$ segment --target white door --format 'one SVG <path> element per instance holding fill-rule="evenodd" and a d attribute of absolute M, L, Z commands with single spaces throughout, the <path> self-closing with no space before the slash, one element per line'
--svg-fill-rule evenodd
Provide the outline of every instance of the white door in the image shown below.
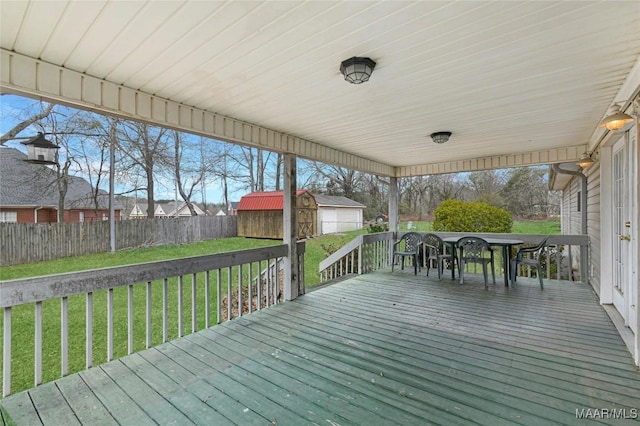
<path fill-rule="evenodd" d="M 322 222 L 322 234 L 327 234 L 334 233 L 338 232 L 338 224 L 337 220 L 338 216 L 337 213 L 337 209 L 323 209 Z"/>
<path fill-rule="evenodd" d="M 636 316 L 636 310 L 634 304 L 636 287 L 632 285 L 632 275 L 631 271 L 632 257 L 631 230 L 631 201 L 633 197 L 633 189 L 631 183 L 631 177 L 634 173 L 633 166 L 631 148 L 627 141 L 627 137 L 623 137 L 613 145 L 612 154 L 612 172 L 613 194 L 612 212 L 613 264 L 613 303 L 624 319 L 626 324 L 635 332 Z"/>

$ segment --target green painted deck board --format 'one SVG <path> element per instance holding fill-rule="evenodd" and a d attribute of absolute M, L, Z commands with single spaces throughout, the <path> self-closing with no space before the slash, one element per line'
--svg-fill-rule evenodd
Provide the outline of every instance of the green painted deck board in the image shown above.
<path fill-rule="evenodd" d="M 405 270 L 356 276 L 305 295 L 294 302 L 281 304 L 223 324 L 3 399 L 0 403 L 18 424 L 98 424 L 236 424 L 240 425 L 359 424 L 474 424 L 505 425 L 590 424 L 586 419 L 576 419 L 575 410 L 613 408 L 640 409 L 640 375 L 618 334 L 590 288 L 581 284 L 547 281 L 542 292 L 536 280 L 519 280 L 518 286 L 506 289 L 500 280 L 486 290 L 477 276 L 468 275 L 462 285 L 445 277 L 442 281 Z M 633 420 L 599 419 L 598 424 L 638 424 Z"/>
<path fill-rule="evenodd" d="M 524 381 L 529 389 L 535 388 L 536 384 L 541 385 L 540 393 L 545 394 L 545 388 L 549 388 L 549 396 L 561 397 L 561 390 L 571 397 L 575 387 L 571 375 L 558 379 L 550 375 L 541 375 L 539 371 L 529 372 L 521 369 L 519 365 L 511 366 L 511 361 L 507 358 L 499 358 L 490 354 L 483 356 L 474 355 L 470 356 L 463 353 L 457 353 L 454 345 L 444 349 L 440 349 L 444 346 L 441 342 L 436 346 L 428 347 L 428 341 L 402 341 L 396 340 L 395 348 L 405 348 L 409 351 L 419 354 L 418 358 L 414 358 L 411 365 L 417 364 L 423 360 L 428 359 L 427 369 L 431 370 L 434 365 L 444 369 L 454 371 L 457 378 L 461 377 L 459 373 L 463 372 L 480 377 L 482 382 L 492 386 L 488 381 L 496 381 L 494 386 L 504 382 L 513 384 L 508 380 L 517 377 Z M 377 342 L 370 352 L 380 355 L 385 354 L 392 357 L 395 352 L 386 350 L 382 339 L 392 337 L 392 335 L 379 331 L 374 333 L 364 329 L 356 332 L 352 327 L 349 334 L 343 334 L 343 338 L 347 337 L 359 345 L 368 342 Z M 621 393 L 629 388 L 619 387 L 613 391 L 605 391 L 592 387 L 595 396 L 602 394 L 601 399 L 614 399 L 621 403 L 632 404 L 640 398 L 640 390 L 632 391 L 630 395 Z M 299 321 L 306 322 L 310 327 L 312 322 L 317 322 L 319 326 L 317 333 L 332 327 L 327 321 L 317 317 L 299 317 Z M 572 401 L 577 403 L 592 404 L 599 402 L 592 398 L 586 400 L 576 393 Z M 275 318 L 265 323 L 272 324 L 287 318 Z M 592 381 L 591 385 L 597 386 L 598 382 Z M 537 394 L 524 396 L 528 399 Z M 336 332 L 335 326 L 331 332 Z"/>

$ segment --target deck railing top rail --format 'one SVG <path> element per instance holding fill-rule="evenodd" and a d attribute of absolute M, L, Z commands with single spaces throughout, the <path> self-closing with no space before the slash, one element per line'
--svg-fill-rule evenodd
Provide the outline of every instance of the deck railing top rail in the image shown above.
<path fill-rule="evenodd" d="M 133 283 L 153 281 L 170 276 L 177 276 L 190 274 L 255 262 L 269 258 L 277 258 L 287 256 L 288 250 L 286 245 L 274 246 L 238 251 L 143 263 L 133 265 L 121 266 L 21 279 L 0 281 L 0 308 L 8 307 L 95 291 L 129 285 Z M 304 251 L 304 244 L 299 243 L 298 251 L 301 255 Z"/>

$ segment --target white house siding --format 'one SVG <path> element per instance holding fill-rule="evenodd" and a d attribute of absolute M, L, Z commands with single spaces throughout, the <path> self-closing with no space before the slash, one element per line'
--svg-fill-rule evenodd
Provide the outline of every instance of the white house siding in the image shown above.
<path fill-rule="evenodd" d="M 600 295 L 601 269 L 600 270 L 601 260 L 601 252 L 600 248 L 601 234 L 601 214 L 600 191 L 601 187 L 600 170 L 600 163 L 596 161 L 587 171 L 587 184 L 588 188 L 587 207 L 587 230 L 590 240 L 590 256 L 589 277 L 590 283 L 598 295 Z"/>
<path fill-rule="evenodd" d="M 597 161 L 585 171 L 587 178 L 587 233 L 590 238 L 590 251 L 589 281 L 598 295 L 600 291 L 600 165 Z M 562 234 L 582 234 L 582 214 L 578 208 L 578 192 L 581 191 L 582 185 L 579 179 L 574 176 L 563 190 L 561 229 Z M 575 274 L 579 273 L 580 252 L 578 247 L 572 247 L 571 257 L 573 262 L 572 268 Z"/>

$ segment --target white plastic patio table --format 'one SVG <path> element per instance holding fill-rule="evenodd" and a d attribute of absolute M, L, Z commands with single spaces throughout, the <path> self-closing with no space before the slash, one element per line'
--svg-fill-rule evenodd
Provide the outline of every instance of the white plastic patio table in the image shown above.
<path fill-rule="evenodd" d="M 520 245 L 524 243 L 522 240 L 501 238 L 488 238 L 471 235 L 464 235 L 464 237 L 475 237 L 484 239 L 491 246 L 497 246 L 502 247 L 503 253 L 503 260 L 504 280 L 505 286 L 509 286 L 509 272 L 511 256 L 511 247 Z M 442 239 L 444 243 L 449 244 L 452 250 L 456 250 L 456 243 L 461 237 L 447 237 Z"/>

